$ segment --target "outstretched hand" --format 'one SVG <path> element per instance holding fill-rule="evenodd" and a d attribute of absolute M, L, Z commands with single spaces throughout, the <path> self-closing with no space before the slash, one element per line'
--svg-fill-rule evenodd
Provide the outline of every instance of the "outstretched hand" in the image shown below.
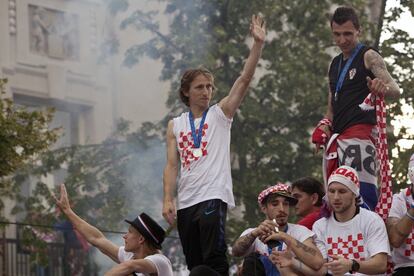
<path fill-rule="evenodd" d="M 378 78 L 371 79 L 368 75 L 366 78 L 367 84 L 368 87 L 371 92 L 375 94 L 385 95 L 385 93 L 389 91 L 389 87 L 385 84 L 385 82 Z"/>
<path fill-rule="evenodd" d="M 256 42 L 258 42 L 263 43 L 265 39 L 266 35 L 265 22 L 263 18 L 259 15 L 252 15 L 252 18 L 250 26 L 250 32 Z"/>
<path fill-rule="evenodd" d="M 67 193 L 65 186 L 65 184 L 61 184 L 60 187 L 60 199 L 57 198 L 55 194 L 52 195 L 54 199 L 56 204 L 64 213 L 69 210 L 70 210 L 70 205 Z"/>

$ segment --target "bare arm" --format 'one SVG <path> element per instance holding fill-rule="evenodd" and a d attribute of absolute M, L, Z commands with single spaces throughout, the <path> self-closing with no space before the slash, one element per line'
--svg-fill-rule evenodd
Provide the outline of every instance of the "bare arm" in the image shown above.
<path fill-rule="evenodd" d="M 359 273 L 370 275 L 385 273 L 387 268 L 387 253 L 379 253 L 364 261 L 358 260 L 360 266 Z M 343 258 L 342 256 L 331 256 L 335 259 L 325 264 L 329 270 L 331 270 L 333 275 L 342 275 L 347 272 L 351 270 L 352 264 L 352 260 Z"/>
<path fill-rule="evenodd" d="M 368 81 L 368 85 L 370 89 L 379 93 L 383 93 L 386 97 L 399 98 L 400 94 L 400 89 L 398 85 L 391 76 L 387 70 L 386 65 L 383 59 L 380 54 L 375 51 L 371 49 L 365 53 L 364 58 L 365 67 L 371 71 L 375 75 L 376 79 L 372 80 L 372 82 Z"/>
<path fill-rule="evenodd" d="M 333 119 L 333 115 L 332 98 L 332 92 L 329 83 L 328 84 L 328 95 L 327 110 L 325 115 L 325 119 L 326 118 L 332 121 Z M 329 70 L 332 64 L 333 59 L 328 67 L 327 75 L 329 81 Z"/>
<path fill-rule="evenodd" d="M 360 263 L 360 267 L 359 271 L 360 273 L 369 274 L 376 274 L 385 273 L 387 269 L 387 254 L 385 253 L 380 253 L 375 255 L 368 260 L 358 262 Z"/>
<path fill-rule="evenodd" d="M 291 268 L 295 271 L 296 271 L 302 275 L 313 276 L 325 276 L 327 273 L 327 268 L 323 266 L 318 270 L 315 270 L 311 268 L 299 260 L 298 259 L 294 259 L 293 268 Z"/>
<path fill-rule="evenodd" d="M 324 265 L 317 271 L 309 267 L 298 259 L 293 257 L 290 248 L 285 249 L 287 250 L 280 251 L 273 249 L 271 256 L 270 254 L 270 259 L 275 266 L 283 268 L 286 267 L 290 268 L 294 273 L 295 271 L 298 275 L 317 276 L 323 276 L 327 274 L 327 269 Z"/>
<path fill-rule="evenodd" d="M 412 220 L 407 216 L 404 216 L 400 219 L 394 217 L 390 217 L 388 218 L 386 223 L 388 235 L 390 242 L 391 246 L 395 248 L 399 248 L 405 241 L 410 233 L 411 233 L 414 226 L 414 221 Z M 414 216 L 414 211 L 413 209 L 409 209 L 408 211 L 410 215 Z"/>
<path fill-rule="evenodd" d="M 332 121 L 333 119 L 333 115 L 332 98 L 332 94 L 329 88 L 328 98 L 327 111 L 325 115 L 325 119 L 326 118 Z"/>
<path fill-rule="evenodd" d="M 228 118 L 232 118 L 239 107 L 245 96 L 247 92 L 247 90 L 254 75 L 256 67 L 261 55 L 266 33 L 265 29 L 265 25 L 263 19 L 259 16 L 253 15 L 251 24 L 250 28 L 251 34 L 254 38 L 254 42 L 241 74 L 235 82 L 229 93 L 229 95 L 220 101 L 219 105 L 222 109 L 224 113 Z"/>
<path fill-rule="evenodd" d="M 256 238 L 264 239 L 274 233 L 274 230 L 277 225 L 276 223 L 271 220 L 264 220 L 259 226 L 249 233 L 245 235 L 238 238 L 232 248 L 232 254 L 237 257 L 240 257 L 246 255 L 246 254 Z"/>
<path fill-rule="evenodd" d="M 319 125 L 319 122 L 316 129 L 313 131 L 312 136 L 312 141 L 315 145 L 315 153 L 318 153 L 321 147 L 326 146 L 327 141 L 328 142 L 331 135 L 331 130 L 329 126 L 324 124 Z M 324 117 L 325 118 L 332 122 L 333 118 L 333 110 L 331 102 L 332 94 L 329 87 L 328 91 L 328 95 L 327 110 Z M 320 129 L 326 136 L 326 142 L 319 136 L 321 136 Z"/>
<path fill-rule="evenodd" d="M 72 224 L 87 241 L 99 249 L 103 253 L 112 259 L 116 262 L 119 262 L 118 255 L 119 247 L 106 238 L 105 237 L 102 232 L 95 227 L 86 222 L 75 213 L 73 211 L 70 206 L 65 186 L 64 184 L 61 184 L 60 191 L 60 199 L 58 199 L 54 196 L 57 205 L 62 211 L 66 216 Z"/>
<path fill-rule="evenodd" d="M 246 235 L 239 237 L 234 244 L 232 248 L 232 255 L 236 257 L 241 257 L 245 255 L 255 240 L 256 238 L 253 234 L 252 232 L 251 232 Z"/>
<path fill-rule="evenodd" d="M 174 201 L 174 196 L 176 188 L 176 180 L 178 173 L 178 158 L 179 160 L 177 149 L 176 139 L 173 132 L 173 122 L 172 120 L 168 123 L 167 134 L 167 161 L 166 165 L 164 169 L 163 178 L 163 185 L 164 189 L 163 196 L 163 215 L 164 217 L 170 225 L 173 225 L 176 215 L 176 209 Z"/>
<path fill-rule="evenodd" d="M 297 257 L 300 260 L 311 268 L 317 270 L 321 268 L 324 262 L 323 258 L 319 250 L 314 243 L 312 238 L 306 239 L 303 243 L 295 239 L 290 235 L 283 232 L 278 232 L 280 233 L 272 234 L 273 238 L 269 237 L 268 239 L 283 240 L 290 249 Z"/>
<path fill-rule="evenodd" d="M 113 267 L 106 274 L 105 272 L 105 276 L 120 276 L 120 275 L 124 276 L 132 274 L 134 272 L 142 273 L 151 274 L 157 273 L 157 270 L 154 264 L 150 261 L 143 259 L 138 259 L 136 260 L 130 260 L 117 265 Z"/>
<path fill-rule="evenodd" d="M 312 238 L 307 238 L 303 243 L 297 240 L 295 240 L 295 244 L 296 245 L 292 246 L 292 251 L 295 252 L 295 253 L 299 260 L 301 260 L 306 264 L 312 268 L 316 270 L 321 268 L 324 263 L 323 257 L 322 256 L 319 250 L 314 243 Z"/>

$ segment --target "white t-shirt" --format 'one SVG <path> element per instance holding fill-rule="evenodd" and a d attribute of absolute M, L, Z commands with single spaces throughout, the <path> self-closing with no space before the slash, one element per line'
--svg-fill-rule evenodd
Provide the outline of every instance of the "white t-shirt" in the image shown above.
<path fill-rule="evenodd" d="M 390 254 L 390 247 L 385 225 L 381 217 L 377 213 L 361 208 L 358 214 L 350 220 L 346 222 L 339 222 L 335 219 L 333 214 L 328 218 L 322 218 L 315 222 L 313 226 L 313 231 L 316 235 L 316 244 L 325 259 L 332 255 L 341 255 L 348 259 L 362 260 L 366 260 L 379 253 L 383 253 Z M 358 273 L 353 274 L 347 273 L 344 275 L 366 275 Z"/>
<path fill-rule="evenodd" d="M 297 240 L 303 243 L 306 239 L 310 238 L 314 238 L 315 234 L 307 228 L 301 225 L 293 224 L 288 223 L 288 228 L 286 233 L 288 234 Z M 244 255 L 247 255 L 254 252 L 258 253 L 265 256 L 269 256 L 269 251 L 268 246 L 261 241 L 257 238 L 255 240 L 250 247 L 246 252 Z M 240 237 L 244 236 L 248 234 L 254 230 L 256 228 L 247 228 L 240 236 Z M 278 248 L 279 251 L 284 250 L 286 249 L 286 245 L 287 244 L 283 243 L 281 248 Z"/>
<path fill-rule="evenodd" d="M 162 254 L 158 253 L 159 254 L 150 255 L 145 257 L 144 260 L 147 260 L 154 264 L 157 270 L 157 275 L 160 276 L 173 276 L 172 266 L 170 261 L 167 257 Z M 133 256 L 133 252 L 127 252 L 126 253 L 124 245 L 119 247 L 118 256 L 118 260 L 122 263 L 126 261 L 131 260 Z M 137 273 L 134 275 L 145 276 L 150 276 L 150 274 L 144 273 Z"/>
<path fill-rule="evenodd" d="M 413 230 L 403 244 L 398 248 L 394 248 L 392 252 L 392 258 L 396 268 L 401 267 L 414 266 L 414 228 Z M 407 210 L 407 204 L 410 205 L 414 202 L 413 201 L 410 190 L 407 188 L 400 191 L 400 193 L 393 195 L 392 207 L 390 208 L 389 218 L 393 217 L 400 219 L 406 214 Z"/>
<path fill-rule="evenodd" d="M 202 156 L 198 158 L 192 154 L 193 140 L 191 128 L 189 120 L 189 112 L 182 113 L 180 116 L 173 119 L 173 131 L 176 141 L 181 163 L 180 177 L 178 183 L 178 188 L 177 199 L 178 209 L 186 208 L 210 199 L 220 199 L 226 203 L 231 209 L 235 205 L 234 200 L 231 175 L 230 156 L 230 134 L 232 119 L 227 118 L 220 107 L 217 104 L 210 107 L 205 120 L 203 130 L 201 141 Z M 202 118 L 195 119 L 195 129 L 198 130 Z"/>

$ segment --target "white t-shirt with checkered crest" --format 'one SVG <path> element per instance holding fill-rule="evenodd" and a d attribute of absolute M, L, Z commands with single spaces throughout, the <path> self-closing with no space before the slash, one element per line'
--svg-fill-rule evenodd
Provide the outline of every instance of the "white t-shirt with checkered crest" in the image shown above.
<path fill-rule="evenodd" d="M 379 253 L 385 253 L 390 256 L 390 248 L 387 234 L 385 224 L 381 217 L 376 213 L 360 207 L 359 213 L 350 220 L 346 222 L 339 222 L 335 219 L 333 214 L 328 218 L 322 218 L 315 222 L 313 226 L 313 231 L 316 235 L 316 244 L 322 255 L 326 259 L 330 260 L 329 256 L 334 255 L 341 255 L 348 259 L 366 260 Z M 347 273 L 344 275 L 366 275 L 361 273 L 355 273 L 353 274 Z M 381 276 L 386 274 L 377 274 Z"/>
<path fill-rule="evenodd" d="M 232 119 L 227 118 L 221 108 L 216 104 L 209 108 L 205 120 L 203 128 L 200 148 L 202 151 L 202 157 L 197 157 L 193 155 L 193 141 L 191 126 L 189 120 L 189 112 L 182 113 L 180 116 L 173 119 L 173 131 L 176 141 L 181 164 L 180 175 L 178 183 L 177 201 L 178 209 L 183 209 L 210 199 L 220 199 L 226 203 L 231 208 L 235 206 L 231 176 L 230 155 L 230 134 Z M 197 118 L 194 123 L 197 134 L 201 118 Z"/>

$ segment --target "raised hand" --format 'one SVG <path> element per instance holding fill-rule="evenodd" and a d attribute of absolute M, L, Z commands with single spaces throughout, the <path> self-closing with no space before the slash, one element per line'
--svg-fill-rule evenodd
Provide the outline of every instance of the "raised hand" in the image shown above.
<path fill-rule="evenodd" d="M 53 197 L 56 203 L 56 204 L 64 213 L 71 209 L 67 193 L 66 189 L 64 184 L 61 184 L 60 187 L 60 199 L 57 198 L 55 194 L 52 194 Z"/>
<path fill-rule="evenodd" d="M 256 42 L 258 42 L 263 43 L 265 39 L 266 35 L 265 22 L 261 16 L 259 15 L 252 15 L 252 18 L 250 26 L 250 32 Z"/>

